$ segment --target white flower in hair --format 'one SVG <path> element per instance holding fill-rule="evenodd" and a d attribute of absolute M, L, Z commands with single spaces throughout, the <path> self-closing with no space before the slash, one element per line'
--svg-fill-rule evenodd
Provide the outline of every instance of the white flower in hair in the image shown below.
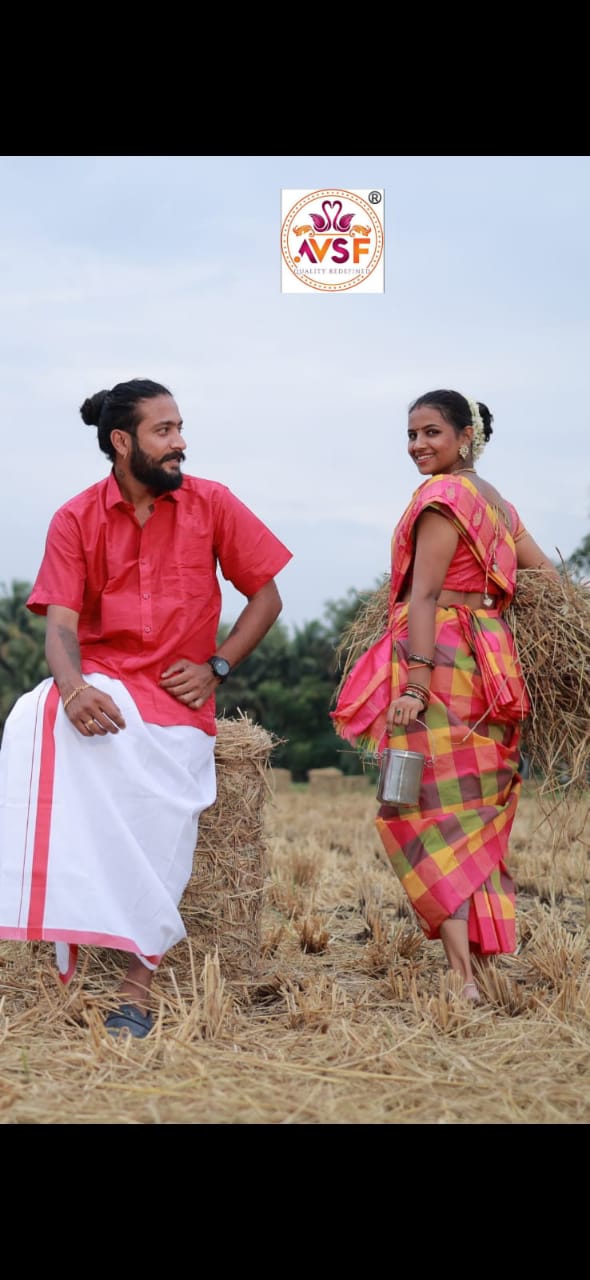
<path fill-rule="evenodd" d="M 470 411 L 473 428 L 472 451 L 472 457 L 474 462 L 479 458 L 486 444 L 486 440 L 483 423 L 480 413 L 478 402 L 466 397 Z"/>

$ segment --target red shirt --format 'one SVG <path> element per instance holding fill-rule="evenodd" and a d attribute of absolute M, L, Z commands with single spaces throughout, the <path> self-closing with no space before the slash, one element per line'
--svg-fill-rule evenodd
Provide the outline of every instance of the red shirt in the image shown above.
<path fill-rule="evenodd" d="M 133 697 L 144 720 L 161 725 L 191 725 L 215 734 L 215 700 L 213 695 L 202 708 L 193 711 L 158 685 L 165 668 L 181 658 L 201 664 L 214 654 L 221 607 L 217 566 L 238 591 L 249 597 L 271 580 L 291 558 L 291 553 L 227 487 L 217 482 L 184 475 L 182 487 L 154 498 L 154 512 L 141 528 L 132 505 L 124 500 L 113 472 L 105 479 L 70 500 L 56 512 L 49 527 L 44 558 L 27 604 L 32 612 L 45 615 L 49 605 L 62 605 L 79 613 L 78 633 L 84 674 L 97 671 L 122 680 Z"/>

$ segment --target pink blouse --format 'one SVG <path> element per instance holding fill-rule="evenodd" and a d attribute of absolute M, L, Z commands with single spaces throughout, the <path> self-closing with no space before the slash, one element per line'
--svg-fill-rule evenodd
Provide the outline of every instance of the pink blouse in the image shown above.
<path fill-rule="evenodd" d="M 470 547 L 460 533 L 458 545 L 443 582 L 443 589 L 463 591 L 486 591 L 486 578 L 485 571 L 476 560 Z M 510 523 L 512 535 L 515 540 L 524 534 L 524 530 L 517 512 L 512 504 L 505 501 L 504 505 L 510 518 Z"/>

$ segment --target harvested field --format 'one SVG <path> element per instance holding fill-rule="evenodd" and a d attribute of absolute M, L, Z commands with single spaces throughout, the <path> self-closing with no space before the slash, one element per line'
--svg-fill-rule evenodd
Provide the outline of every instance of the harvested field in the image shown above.
<path fill-rule="evenodd" d="M 167 956 L 155 980 L 157 1029 L 146 1041 L 113 1042 L 102 1029 L 104 1012 L 122 966 L 121 956 L 87 948 L 70 988 L 63 989 L 56 979 L 51 945 L 0 943 L 0 1116 L 4 1124 L 587 1124 L 590 1120 L 589 796 L 567 811 L 544 819 L 531 784 L 526 784 L 512 839 L 511 867 L 519 883 L 519 951 L 500 960 L 480 979 L 488 998 L 479 1008 L 467 1005 L 445 973 L 440 943 L 426 943 L 414 924 L 399 885 L 385 861 L 372 823 L 377 808 L 371 791 L 312 796 L 309 788 L 293 786 L 268 795 L 265 814 L 266 867 L 261 914 L 261 954 L 258 973 L 238 980 L 222 973 L 219 956 L 182 942 Z"/>

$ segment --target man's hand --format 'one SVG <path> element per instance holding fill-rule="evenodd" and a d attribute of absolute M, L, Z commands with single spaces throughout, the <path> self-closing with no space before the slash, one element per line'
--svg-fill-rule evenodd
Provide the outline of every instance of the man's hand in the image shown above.
<path fill-rule="evenodd" d="M 160 680 L 160 686 L 172 695 L 194 710 L 199 709 L 211 696 L 220 682 L 216 677 L 209 663 L 201 664 L 196 664 L 186 660 L 179 660 L 171 665 L 163 674 Z"/>
<path fill-rule="evenodd" d="M 65 710 L 65 714 L 79 733 L 86 737 L 103 736 L 108 733 L 115 734 L 126 726 L 122 713 L 109 695 L 88 684 L 69 704 Z"/>

